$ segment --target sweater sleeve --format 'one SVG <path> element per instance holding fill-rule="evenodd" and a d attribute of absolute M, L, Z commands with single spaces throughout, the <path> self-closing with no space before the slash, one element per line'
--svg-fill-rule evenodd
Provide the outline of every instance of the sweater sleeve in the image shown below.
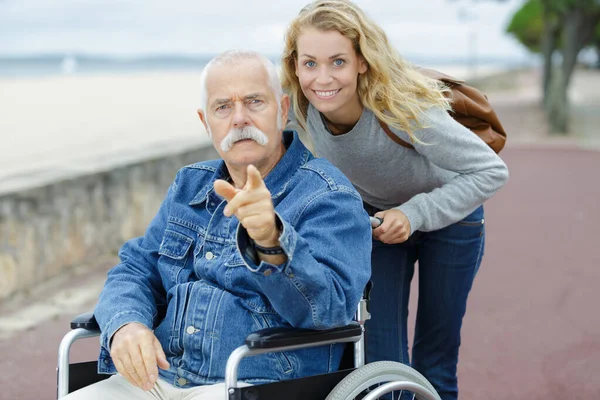
<path fill-rule="evenodd" d="M 421 143 L 413 143 L 416 151 L 434 165 L 457 174 L 444 185 L 429 192 L 417 194 L 397 208 L 407 216 L 411 225 L 411 235 L 415 230 L 430 231 L 438 230 L 463 219 L 488 199 L 505 184 L 508 178 L 508 168 L 496 153 L 483 141 L 472 132 L 457 122 L 442 108 L 431 108 L 422 121 L 422 127 L 413 131 Z M 409 140 L 407 133 L 391 128 L 393 132 L 405 141 Z"/>

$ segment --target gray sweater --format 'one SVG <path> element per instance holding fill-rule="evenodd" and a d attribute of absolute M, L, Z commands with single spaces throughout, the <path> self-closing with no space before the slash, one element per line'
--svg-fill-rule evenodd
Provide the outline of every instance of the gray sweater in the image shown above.
<path fill-rule="evenodd" d="M 434 231 L 459 221 L 471 213 L 505 184 L 508 178 L 508 169 L 498 155 L 473 133 L 458 123 L 446 112 L 440 108 L 429 108 L 422 122 L 424 128 L 417 128 L 412 132 L 425 144 L 413 143 L 415 149 L 408 149 L 394 142 L 386 135 L 372 111 L 365 108 L 359 120 L 350 132 L 335 136 L 330 133 L 321 115 L 313 106 L 309 104 L 307 126 L 317 155 L 326 158 L 339 168 L 352 182 L 366 202 L 383 210 L 397 208 L 406 215 L 411 225 L 411 231 Z M 389 127 L 398 137 L 410 144 L 408 133 Z"/>

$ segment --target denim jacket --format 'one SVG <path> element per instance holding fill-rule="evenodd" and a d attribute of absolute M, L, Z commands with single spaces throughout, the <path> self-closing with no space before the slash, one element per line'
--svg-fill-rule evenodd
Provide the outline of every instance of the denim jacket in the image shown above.
<path fill-rule="evenodd" d="M 184 167 L 178 173 L 162 205 L 143 236 L 126 242 L 119 252 L 121 262 L 110 271 L 94 313 L 102 331 L 99 373 L 112 373 L 116 371 L 109 354 L 110 339 L 117 329 L 130 322 L 138 322 L 152 329 L 160 342 L 170 364 L 169 370 L 159 370 L 161 378 L 180 388 L 223 382 L 227 357 L 251 332 L 268 327 L 289 326 L 312 329 L 324 329 L 347 324 L 352 320 L 364 287 L 370 276 L 371 228 L 359 195 L 344 175 L 324 159 L 314 158 L 294 132 L 286 131 L 283 137 L 287 150 L 281 160 L 265 178 L 282 230 L 279 240 L 288 260 L 282 265 L 258 264 L 249 256 L 247 232 L 235 217 L 225 217 L 222 212 L 226 202 L 213 191 L 214 180 L 229 176 L 223 160 L 203 162 Z M 332 345 L 315 348 L 255 356 L 242 360 L 237 379 L 254 384 L 288 379 L 329 372 L 338 368 L 343 345 Z"/>

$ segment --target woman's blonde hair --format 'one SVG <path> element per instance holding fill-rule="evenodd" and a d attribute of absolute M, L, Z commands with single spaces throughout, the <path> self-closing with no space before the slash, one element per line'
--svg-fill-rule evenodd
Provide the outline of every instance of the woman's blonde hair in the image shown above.
<path fill-rule="evenodd" d="M 426 77 L 408 62 L 404 61 L 390 44 L 383 29 L 366 16 L 358 6 L 347 0 L 317 0 L 303 8 L 289 26 L 285 36 L 285 44 L 282 60 L 282 86 L 291 98 L 295 115 L 299 125 L 306 129 L 308 100 L 303 93 L 296 75 L 297 54 L 297 40 L 303 29 L 310 27 L 325 31 L 337 31 L 351 41 L 358 56 L 362 56 L 368 66 L 367 72 L 358 76 L 357 92 L 362 105 L 372 110 L 379 120 L 388 125 L 407 132 L 413 141 L 420 142 L 412 132 L 415 126 L 423 127 L 419 118 L 426 109 L 435 106 L 450 109 L 449 99 L 444 94 L 450 90 L 439 81 Z"/>

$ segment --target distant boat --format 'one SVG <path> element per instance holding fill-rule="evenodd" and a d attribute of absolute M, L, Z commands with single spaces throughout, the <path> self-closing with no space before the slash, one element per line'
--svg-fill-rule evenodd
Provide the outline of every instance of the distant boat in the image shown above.
<path fill-rule="evenodd" d="M 76 71 L 77 67 L 78 64 L 76 58 L 73 56 L 69 55 L 64 57 L 61 63 L 61 70 L 63 74 L 72 74 Z"/>

